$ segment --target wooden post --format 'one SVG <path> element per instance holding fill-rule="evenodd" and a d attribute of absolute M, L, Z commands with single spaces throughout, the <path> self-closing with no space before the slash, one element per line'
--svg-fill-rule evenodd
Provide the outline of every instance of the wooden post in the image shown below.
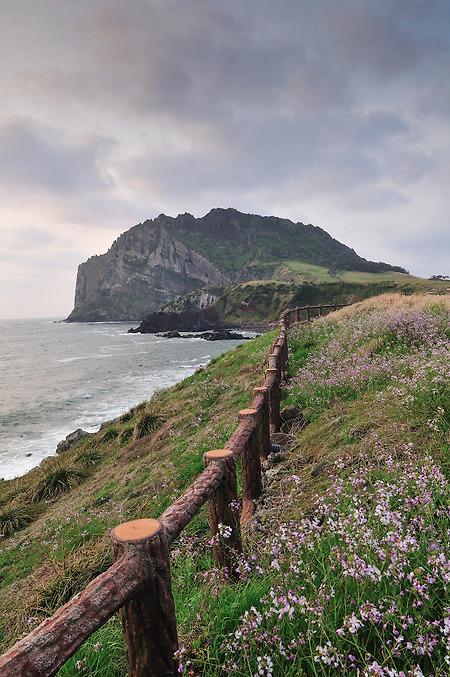
<path fill-rule="evenodd" d="M 278 375 L 278 369 L 270 368 L 266 370 L 266 376 L 272 376 L 273 380 L 269 392 L 269 426 L 271 435 L 279 429 L 280 415 L 280 381 Z"/>
<path fill-rule="evenodd" d="M 319 305 L 319 316 L 323 316 L 323 309 L 322 305 Z"/>
<path fill-rule="evenodd" d="M 300 322 L 300 309 L 298 306 L 296 309 L 296 320 L 299 324 Z"/>
<path fill-rule="evenodd" d="M 174 656 L 178 646 L 175 610 L 171 584 L 168 546 L 165 533 L 159 521 L 152 519 L 140 519 L 121 524 L 114 528 L 111 535 L 114 559 L 118 559 L 126 552 L 134 551 L 138 553 L 148 569 L 148 578 L 139 594 L 124 605 L 120 611 L 124 636 L 128 673 L 129 677 L 173 677 L 178 674 L 178 662 Z"/>
<path fill-rule="evenodd" d="M 236 569 L 236 553 L 242 552 L 242 544 L 237 509 L 238 502 L 235 458 L 232 451 L 225 449 L 207 451 L 203 456 L 205 469 L 211 462 L 221 462 L 227 464 L 227 470 L 221 483 L 215 492 L 209 500 L 210 528 L 213 539 L 213 552 L 216 563 L 222 568 L 226 568 L 230 577 L 239 578 Z"/>
<path fill-rule="evenodd" d="M 278 372 L 278 355 L 274 353 L 272 353 L 267 356 L 267 360 L 268 368 L 273 369 L 277 369 Z"/>
<path fill-rule="evenodd" d="M 249 438 L 243 450 L 241 457 L 242 479 L 242 503 L 241 524 L 243 524 L 251 518 L 255 510 L 255 501 L 260 497 L 262 489 L 262 484 L 260 458 L 258 439 L 258 429 L 256 428 Z M 248 408 L 239 411 L 239 419 L 251 418 L 255 419 L 258 413 L 256 409 Z"/>
<path fill-rule="evenodd" d="M 309 305 L 305 307 L 306 313 L 306 321 L 309 322 L 310 322 L 310 309 Z"/>
<path fill-rule="evenodd" d="M 286 370 L 286 368 L 288 361 L 288 346 L 287 342 L 286 331 L 280 331 L 278 342 L 279 347 L 280 345 L 280 356 L 281 360 L 280 365 L 281 373 L 284 374 Z"/>
<path fill-rule="evenodd" d="M 257 408 L 259 413 L 258 420 L 258 434 L 259 452 L 261 460 L 265 460 L 268 456 L 270 452 L 270 440 L 269 417 L 269 393 L 267 387 L 262 386 L 254 388 L 253 392 L 254 396 L 253 402 L 253 406 Z M 258 401 L 261 396 L 262 401 Z"/>

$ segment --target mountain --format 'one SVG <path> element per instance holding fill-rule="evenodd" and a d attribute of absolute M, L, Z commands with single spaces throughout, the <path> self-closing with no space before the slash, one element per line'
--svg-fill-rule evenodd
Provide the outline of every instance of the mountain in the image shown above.
<path fill-rule="evenodd" d="M 302 266 L 317 266 L 327 269 L 330 275 L 339 278 L 339 271 L 359 271 L 364 273 L 407 272 L 402 268 L 383 263 L 374 263 L 358 256 L 354 250 L 336 240 L 321 228 L 271 216 L 262 216 L 242 213 L 234 209 L 217 208 L 198 219 L 187 213 L 173 218 L 162 214 L 156 218 L 137 225 L 124 233 L 115 241 L 106 254 L 91 257 L 79 266 L 76 284 L 74 308 L 66 321 L 136 321 L 165 306 L 176 296 L 187 294 L 205 287 L 211 288 L 240 284 L 254 280 L 274 280 L 296 281 Z"/>

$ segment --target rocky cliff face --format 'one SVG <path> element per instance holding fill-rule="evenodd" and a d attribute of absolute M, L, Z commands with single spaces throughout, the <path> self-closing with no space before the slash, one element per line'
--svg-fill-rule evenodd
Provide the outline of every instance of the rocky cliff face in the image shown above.
<path fill-rule="evenodd" d="M 120 236 L 105 255 L 92 257 L 78 267 L 74 309 L 67 319 L 71 321 L 139 321 L 147 315 L 164 307 L 176 296 L 186 295 L 206 287 L 212 288 L 234 285 L 253 280 L 282 279 L 296 279 L 283 264 L 289 259 L 340 270 L 379 272 L 383 270 L 405 270 L 384 264 L 370 262 L 360 257 L 350 248 L 335 240 L 321 228 L 271 216 L 261 216 L 241 213 L 234 209 L 214 209 L 198 220 L 188 213 L 172 218 L 162 214 L 155 219 L 135 226 Z M 215 293 L 210 289 L 202 304 L 209 304 Z M 198 299 L 194 306 L 203 307 Z"/>
<path fill-rule="evenodd" d="M 79 266 L 76 284 L 74 309 L 67 321 L 106 321 L 139 320 L 149 313 L 158 310 L 176 295 L 183 295 L 202 287 L 229 284 L 229 278 L 203 256 L 183 244 L 160 223 L 148 222 L 134 227 L 119 237 L 106 254 L 92 257 Z"/>

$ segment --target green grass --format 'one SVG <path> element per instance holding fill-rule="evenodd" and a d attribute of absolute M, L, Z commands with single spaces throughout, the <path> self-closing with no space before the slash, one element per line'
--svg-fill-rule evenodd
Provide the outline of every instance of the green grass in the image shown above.
<path fill-rule="evenodd" d="M 0 509 L 8 520 L 19 517 L 23 497 L 33 496 L 37 502 L 30 518 L 13 527 L 15 531 L 0 541 L 0 643 L 3 649 L 11 645 L 18 636 L 44 617 L 60 602 L 79 590 L 107 564 L 109 531 L 121 521 L 143 517 L 158 517 L 187 487 L 203 468 L 202 452 L 224 444 L 237 424 L 237 412 L 251 401 L 253 387 L 260 383 L 266 354 L 273 339 L 272 333 L 239 346 L 236 352 L 227 353 L 180 384 L 156 394 L 150 402 L 143 402 L 106 428 L 91 436 L 72 449 L 20 478 L 2 483 Z M 158 421 L 153 417 L 144 437 L 135 440 L 133 431 L 149 412 L 158 412 Z M 205 512 L 195 528 L 203 533 L 207 527 L 207 517 Z M 5 513 L 12 508 L 16 511 L 12 516 Z"/>
<path fill-rule="evenodd" d="M 437 299 L 404 298 L 395 303 L 391 297 L 365 303 L 290 332 L 289 378 L 283 402 L 298 405 L 310 425 L 292 432 L 292 444 L 278 475 L 270 484 L 255 523 L 244 532 L 245 555 L 238 561 L 242 579 L 233 583 L 213 566 L 206 505 L 171 547 L 171 566 L 184 674 L 220 677 L 337 675 L 448 675 L 445 618 L 449 620 L 446 563 L 450 558 L 448 536 L 450 400 L 448 381 L 449 308 Z M 186 488 L 203 467 L 202 452 L 223 445 L 235 428 L 237 410 L 249 405 L 253 386 L 261 383 L 265 356 L 273 338 L 273 332 L 222 356 L 180 384 L 158 395 L 118 423 L 118 444 L 97 443 L 103 457 L 82 482 L 45 505 L 45 514 L 3 543 L 0 561 L 4 584 L 0 594 L 0 626 L 6 644 L 88 580 L 109 549 L 104 533 L 122 519 L 157 516 Z M 85 667 L 87 674 L 124 674 L 123 648 L 118 621 L 113 618 L 64 668 L 61 674 L 76 675 Z M 164 422 L 148 436 L 126 444 L 120 441 L 146 411 L 160 411 Z M 5 487 L 15 501 L 37 473 L 32 477 Z M 16 596 L 20 579 L 29 587 L 25 600 Z M 66 460 L 71 464 L 81 451 L 75 450 Z M 9 610 L 14 592 L 15 613 Z M 383 314 L 383 302 L 392 310 Z"/>

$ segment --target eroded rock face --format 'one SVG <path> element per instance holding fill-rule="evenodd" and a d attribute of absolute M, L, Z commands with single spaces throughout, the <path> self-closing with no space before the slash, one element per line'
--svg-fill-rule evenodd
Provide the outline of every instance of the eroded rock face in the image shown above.
<path fill-rule="evenodd" d="M 148 314 L 159 309 L 176 295 L 182 295 L 206 286 L 229 284 L 229 279 L 204 257 L 183 244 L 165 229 L 163 223 L 147 222 L 131 229 L 119 237 L 106 254 L 92 257 L 79 266 L 76 285 L 74 308 L 67 321 L 108 321 L 139 320 Z"/>

